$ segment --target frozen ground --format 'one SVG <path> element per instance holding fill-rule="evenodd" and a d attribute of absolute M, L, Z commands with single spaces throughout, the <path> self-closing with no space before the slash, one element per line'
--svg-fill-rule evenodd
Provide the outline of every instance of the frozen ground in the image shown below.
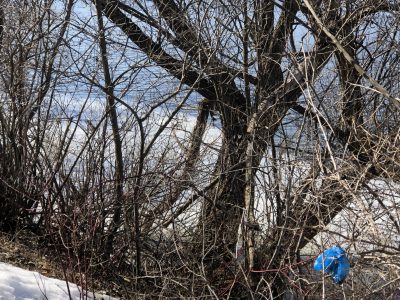
<path fill-rule="evenodd" d="M 0 300 L 63 300 L 67 299 L 80 300 L 116 300 L 116 298 L 91 293 L 84 291 L 74 284 L 70 283 L 68 284 L 70 293 L 68 289 L 66 282 L 61 280 L 46 277 L 36 272 L 26 270 L 4 263 L 0 263 Z"/>

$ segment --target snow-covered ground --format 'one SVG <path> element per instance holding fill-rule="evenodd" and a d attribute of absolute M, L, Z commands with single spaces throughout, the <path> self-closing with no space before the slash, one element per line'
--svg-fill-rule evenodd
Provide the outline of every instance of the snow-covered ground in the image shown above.
<path fill-rule="evenodd" d="M 69 293 L 66 282 L 61 280 L 46 277 L 36 272 L 26 270 L 4 263 L 0 263 L 0 300 L 63 300 L 67 299 L 80 300 L 116 300 L 116 298 L 91 293 L 84 291 L 74 284 L 69 283 Z"/>

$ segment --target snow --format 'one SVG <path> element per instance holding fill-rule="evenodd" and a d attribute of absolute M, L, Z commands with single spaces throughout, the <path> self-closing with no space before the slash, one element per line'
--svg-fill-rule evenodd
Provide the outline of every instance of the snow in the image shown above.
<path fill-rule="evenodd" d="M 66 299 L 81 300 L 116 300 L 116 298 L 91 293 L 84 291 L 74 284 L 70 283 L 68 285 L 70 290 L 71 298 L 69 297 L 67 285 L 65 281 L 46 277 L 36 272 L 26 270 L 4 263 L 0 263 L 0 300 L 62 300 Z"/>

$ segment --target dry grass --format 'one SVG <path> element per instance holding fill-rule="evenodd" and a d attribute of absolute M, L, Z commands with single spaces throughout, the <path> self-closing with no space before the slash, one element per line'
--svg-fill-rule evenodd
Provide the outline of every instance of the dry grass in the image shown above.
<path fill-rule="evenodd" d="M 23 231 L 22 231 L 14 235 L 11 235 L 0 232 L 0 261 L 11 264 L 18 267 L 38 272 L 46 276 L 60 279 L 64 279 L 62 268 L 54 261 L 50 259 L 48 254 L 43 253 L 39 247 L 38 238 L 31 234 Z"/>

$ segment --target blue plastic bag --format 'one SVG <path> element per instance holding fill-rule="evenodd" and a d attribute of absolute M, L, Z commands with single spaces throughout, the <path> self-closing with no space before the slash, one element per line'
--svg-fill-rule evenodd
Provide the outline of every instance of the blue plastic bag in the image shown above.
<path fill-rule="evenodd" d="M 314 263 L 314 269 L 317 271 L 322 271 L 324 268 L 324 272 L 331 274 L 332 280 L 333 278 L 334 283 L 338 284 L 342 284 L 349 273 L 350 268 L 350 264 L 345 252 L 342 248 L 338 246 L 334 246 L 326 250 L 321 254 L 317 258 Z"/>

